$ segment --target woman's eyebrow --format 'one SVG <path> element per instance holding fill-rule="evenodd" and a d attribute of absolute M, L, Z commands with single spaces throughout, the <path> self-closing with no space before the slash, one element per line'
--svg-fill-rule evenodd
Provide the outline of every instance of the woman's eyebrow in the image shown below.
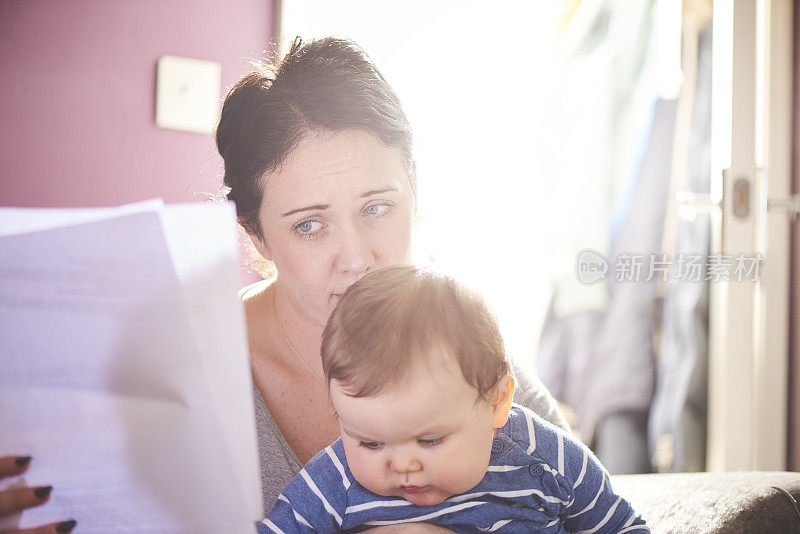
<path fill-rule="evenodd" d="M 328 209 L 330 206 L 327 204 L 315 204 L 288 211 L 282 214 L 283 217 L 289 216 L 300 212 L 309 211 L 320 211 Z M 400 190 L 396 187 L 392 186 L 374 190 L 366 191 L 359 196 L 362 198 L 366 198 L 371 196 L 388 192 L 396 192 Z"/>
<path fill-rule="evenodd" d="M 284 217 L 295 214 L 299 212 L 308 211 L 320 211 L 325 210 L 329 208 L 329 204 L 316 204 L 291 210 L 282 214 L 283 218 Z"/>
<path fill-rule="evenodd" d="M 380 189 L 367 191 L 362 194 L 360 198 L 365 198 L 373 195 L 380 194 L 387 192 L 396 192 L 400 190 L 396 187 L 387 187 Z"/>

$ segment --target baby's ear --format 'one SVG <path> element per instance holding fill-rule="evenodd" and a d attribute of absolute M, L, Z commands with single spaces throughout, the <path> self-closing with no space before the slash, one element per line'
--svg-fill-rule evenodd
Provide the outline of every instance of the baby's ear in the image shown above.
<path fill-rule="evenodd" d="M 495 392 L 494 400 L 492 404 L 493 410 L 493 427 L 500 428 L 506 424 L 513 399 L 513 395 L 515 387 L 515 382 L 513 376 L 507 374 L 499 381 L 495 387 Z"/>

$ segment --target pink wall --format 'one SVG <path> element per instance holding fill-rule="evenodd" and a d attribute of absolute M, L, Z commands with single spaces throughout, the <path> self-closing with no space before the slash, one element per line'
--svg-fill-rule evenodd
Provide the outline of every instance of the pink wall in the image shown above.
<path fill-rule="evenodd" d="M 198 199 L 199 192 L 218 191 L 222 167 L 211 136 L 156 128 L 154 120 L 156 62 L 164 54 L 217 61 L 222 64 L 222 95 L 248 67 L 246 58 L 257 56 L 272 36 L 273 0 L 0 0 L 0 185 L 0 206 L 107 206 L 159 196 L 169 203 Z"/>

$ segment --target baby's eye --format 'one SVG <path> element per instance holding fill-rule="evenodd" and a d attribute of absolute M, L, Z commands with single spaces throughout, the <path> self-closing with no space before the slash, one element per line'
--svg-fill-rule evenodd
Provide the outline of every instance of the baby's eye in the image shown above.
<path fill-rule="evenodd" d="M 374 217 L 379 217 L 388 214 L 393 207 L 393 203 L 388 202 L 384 203 L 373 204 L 368 206 L 363 210 L 363 214 Z"/>
<path fill-rule="evenodd" d="M 361 441 L 359 445 L 368 449 L 372 450 L 376 450 L 382 448 L 382 444 L 378 442 L 366 441 Z"/>
<path fill-rule="evenodd" d="M 423 445 L 428 446 L 432 446 L 437 445 L 443 442 L 446 436 L 441 436 L 436 438 L 418 438 L 418 442 Z"/>

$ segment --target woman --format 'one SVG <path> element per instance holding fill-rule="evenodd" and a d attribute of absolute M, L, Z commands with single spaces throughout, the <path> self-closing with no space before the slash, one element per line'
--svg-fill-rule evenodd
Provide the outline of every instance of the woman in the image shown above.
<path fill-rule="evenodd" d="M 338 425 L 329 405 L 319 354 L 322 330 L 341 293 L 365 273 L 382 266 L 408 262 L 416 197 L 416 178 L 411 149 L 411 130 L 397 97 L 365 53 L 352 41 L 328 38 L 303 45 L 298 39 L 276 70 L 248 74 L 227 95 L 217 133 L 217 145 L 225 163 L 225 185 L 230 188 L 228 197 L 236 202 L 239 219 L 260 254 L 275 264 L 278 275 L 274 282 L 260 282 L 243 290 L 250 344 L 265 507 L 269 510 L 283 487 L 313 455 L 338 437 Z M 558 425 L 567 427 L 549 394 L 537 382 L 537 388 L 526 387 L 519 399 Z"/>
<path fill-rule="evenodd" d="M 263 68 L 242 78 L 226 97 L 217 133 L 217 145 L 225 164 L 224 182 L 230 199 L 236 202 L 238 219 L 260 254 L 275 265 L 278 277 L 249 286 L 242 291 L 248 327 L 264 505 L 268 512 L 287 483 L 314 454 L 338 438 L 338 425 L 329 404 L 319 356 L 322 329 L 344 290 L 368 271 L 391 264 L 408 263 L 416 196 L 416 178 L 411 148 L 411 130 L 398 99 L 366 54 L 352 41 L 327 38 L 303 45 L 298 38 L 277 69 Z M 526 386 L 524 378 L 518 400 L 561 427 L 568 428 L 553 400 L 540 383 Z"/>

